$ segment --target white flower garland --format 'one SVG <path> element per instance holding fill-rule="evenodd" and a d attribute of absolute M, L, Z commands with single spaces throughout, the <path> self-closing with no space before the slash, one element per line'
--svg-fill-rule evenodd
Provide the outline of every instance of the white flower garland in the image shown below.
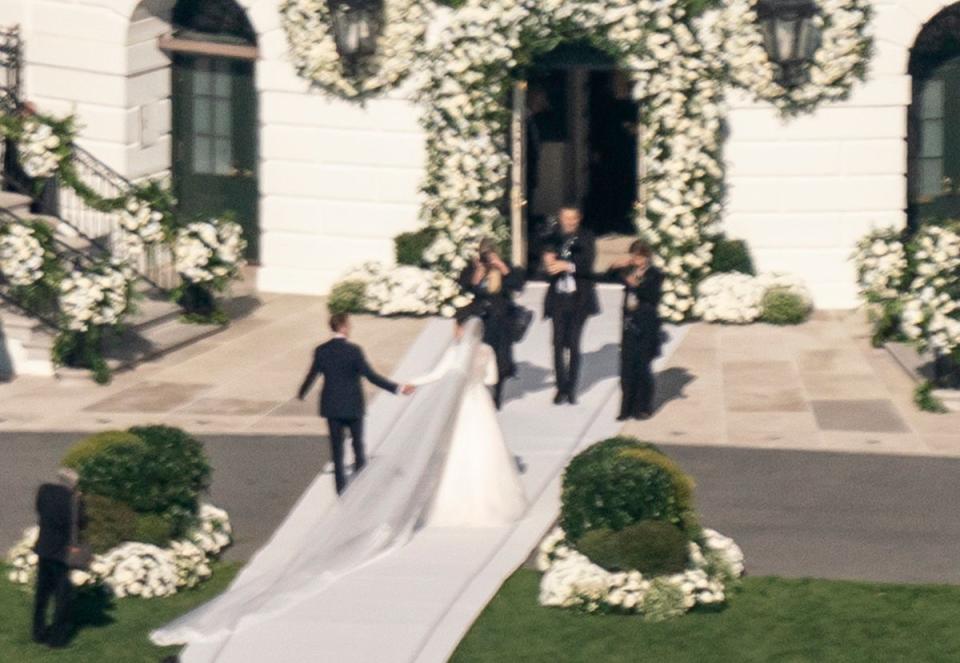
<path fill-rule="evenodd" d="M 223 283 L 237 275 L 239 269 L 243 262 L 242 256 L 246 243 L 242 236 L 242 227 L 234 222 L 217 219 L 192 223 L 178 232 L 173 248 L 176 271 L 189 283 Z"/>
<path fill-rule="evenodd" d="M 911 244 L 915 275 L 909 291 L 904 297 L 904 307 L 901 320 L 901 327 L 904 334 L 914 342 L 920 351 L 930 350 L 946 355 L 960 347 L 960 227 L 945 227 L 926 225 L 916 235 Z"/>
<path fill-rule="evenodd" d="M 0 228 L 0 275 L 13 286 L 29 286 L 37 282 L 43 277 L 46 252 L 42 244 L 37 238 L 32 228 L 16 223 L 5 223 Z"/>
<path fill-rule="evenodd" d="M 63 149 L 63 143 L 50 124 L 39 120 L 27 119 L 22 125 L 22 132 L 17 141 L 20 163 L 28 177 L 41 179 L 50 177 L 56 173 L 66 155 Z"/>
<path fill-rule="evenodd" d="M 76 586 L 103 584 L 118 598 L 133 596 L 146 599 L 169 596 L 184 588 L 192 588 L 212 576 L 211 563 L 231 541 L 232 528 L 226 511 L 203 503 L 198 512 L 198 525 L 187 534 L 185 539 L 172 542 L 165 548 L 138 542 L 126 542 L 100 555 L 95 555 L 88 572 L 75 570 L 71 572 L 71 582 Z M 22 538 L 8 551 L 7 560 L 11 568 L 7 575 L 10 582 L 21 585 L 33 584 L 39 559 L 34 550 L 40 528 L 33 526 L 24 531 Z"/>
<path fill-rule="evenodd" d="M 783 115 L 793 115 L 811 110 L 821 103 L 838 101 L 847 98 L 854 83 L 865 78 L 867 65 L 872 49 L 872 40 L 868 33 L 871 9 L 869 0 L 817 0 L 820 12 L 814 19 L 821 32 L 820 44 L 808 69 L 807 81 L 793 88 L 786 88 L 777 81 L 778 67 L 771 62 L 767 54 L 756 12 L 757 0 L 730 0 L 722 12 L 721 22 L 726 32 L 724 49 L 729 65 L 729 75 L 733 83 L 747 90 L 757 99 L 773 103 Z"/>
<path fill-rule="evenodd" d="M 68 329 L 85 333 L 91 326 L 109 326 L 117 324 L 128 307 L 128 291 L 129 281 L 122 268 L 107 264 L 101 264 L 83 272 L 75 270 L 61 282 L 59 301 L 61 310 L 67 321 Z"/>
<path fill-rule="evenodd" d="M 640 614 L 651 620 L 682 614 L 698 605 L 715 605 L 725 602 L 725 581 L 741 577 L 743 571 L 743 553 L 733 540 L 709 529 L 703 529 L 703 547 L 691 541 L 689 567 L 683 572 L 666 576 L 646 577 L 639 572 L 611 572 L 593 563 L 568 542 L 562 529 L 557 527 L 541 542 L 536 561 L 537 568 L 543 572 L 540 585 L 539 602 L 544 606 L 575 608 L 590 612 L 614 612 Z"/>
<path fill-rule="evenodd" d="M 377 51 L 358 78 L 348 77 L 336 47 L 326 0 L 285 0 L 280 8 L 282 24 L 288 39 L 291 57 L 299 75 L 326 92 L 351 99 L 360 99 L 382 92 L 397 85 L 409 75 L 415 63 L 424 40 L 428 16 L 422 0 L 384 0 L 383 32 L 378 36 Z"/>
<path fill-rule="evenodd" d="M 737 324 L 744 324 L 756 321 L 763 314 L 762 301 L 767 292 L 775 288 L 785 289 L 801 297 L 807 304 L 812 306 L 812 297 L 800 278 L 791 275 L 775 273 L 766 273 L 755 276 L 736 272 L 713 274 L 697 285 L 697 299 L 693 312 L 704 321 Z"/>
<path fill-rule="evenodd" d="M 464 266 L 481 236 L 504 237 L 508 229 L 500 206 L 506 198 L 511 161 L 506 138 L 508 117 L 503 106 L 519 58 L 526 62 L 539 53 L 550 50 L 558 40 L 588 39 L 617 58 L 634 76 L 644 129 L 640 139 L 645 160 L 646 216 L 639 221 L 639 231 L 658 251 L 657 261 L 676 296 L 673 303 L 662 306 L 663 315 L 674 322 L 688 317 L 693 306 L 692 284 L 708 271 L 713 245 L 705 239 L 715 230 L 722 205 L 722 166 L 719 135 L 722 114 L 722 63 L 717 34 L 699 34 L 679 3 L 621 0 L 600 0 L 589 2 L 506 0 L 474 0 L 456 12 L 429 56 L 429 77 L 420 94 L 426 108 L 422 123 L 427 133 L 427 171 L 422 218 L 439 233 L 424 257 L 432 268 L 452 277 Z"/>

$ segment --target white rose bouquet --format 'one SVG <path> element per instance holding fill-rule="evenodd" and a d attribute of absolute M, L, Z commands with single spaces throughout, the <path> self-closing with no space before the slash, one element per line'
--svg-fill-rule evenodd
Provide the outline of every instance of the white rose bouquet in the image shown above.
<path fill-rule="evenodd" d="M 946 226 L 926 225 L 919 230 L 911 242 L 908 251 L 912 265 L 913 278 L 908 291 L 904 296 L 901 328 L 905 335 L 914 342 L 920 351 L 930 350 L 939 355 L 951 355 L 960 345 L 960 224 L 951 224 Z"/>
<path fill-rule="evenodd" d="M 44 270 L 48 257 L 48 252 L 34 228 L 26 224 L 11 221 L 9 222 L 0 222 L 0 277 L 14 287 L 26 287 L 35 284 L 44 277 Z"/>
<path fill-rule="evenodd" d="M 78 332 L 85 332 L 94 327 L 114 326 L 120 323 L 123 315 L 128 309 L 130 284 L 123 269 L 110 263 L 100 263 L 88 269 L 72 271 L 60 284 L 60 305 L 68 330 Z"/>

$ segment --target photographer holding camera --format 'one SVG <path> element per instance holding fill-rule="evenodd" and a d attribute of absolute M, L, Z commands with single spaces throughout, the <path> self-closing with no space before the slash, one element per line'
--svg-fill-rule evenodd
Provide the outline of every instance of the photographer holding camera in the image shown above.
<path fill-rule="evenodd" d="M 459 280 L 461 287 L 474 296 L 473 308 L 484 323 L 483 342 L 492 347 L 496 355 L 498 374 L 498 380 L 494 388 L 494 400 L 498 410 L 501 406 L 503 381 L 516 374 L 513 356 L 515 306 L 512 299 L 513 293 L 523 290 L 524 280 L 521 271 L 510 266 L 500 257 L 495 241 L 485 237 L 479 245 L 477 254 L 470 265 L 463 270 Z"/>

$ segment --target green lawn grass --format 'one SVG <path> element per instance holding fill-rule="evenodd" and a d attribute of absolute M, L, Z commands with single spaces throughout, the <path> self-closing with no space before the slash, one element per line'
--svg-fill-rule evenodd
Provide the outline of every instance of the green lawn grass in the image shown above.
<path fill-rule="evenodd" d="M 644 623 L 639 617 L 590 615 L 537 605 L 539 573 L 520 569 L 506 583 L 469 632 L 452 659 L 453 663 L 536 663 L 735 662 L 915 663 L 960 661 L 960 587 L 896 585 L 818 580 L 796 580 L 767 577 L 747 578 L 723 610 L 691 614 L 660 624 Z"/>
<path fill-rule="evenodd" d="M 76 611 L 79 628 L 74 639 L 66 649 L 54 651 L 31 641 L 32 594 L 8 582 L 5 577 L 0 577 L 0 658 L 3 663 L 45 663 L 59 661 L 74 663 L 157 663 L 167 656 L 177 653 L 178 647 L 158 648 L 149 643 L 148 632 L 221 593 L 239 570 L 239 565 L 223 563 L 215 565 L 213 578 L 193 590 L 185 590 L 169 598 L 146 600 L 131 598 L 111 602 L 105 609 L 88 601 L 79 600 Z"/>

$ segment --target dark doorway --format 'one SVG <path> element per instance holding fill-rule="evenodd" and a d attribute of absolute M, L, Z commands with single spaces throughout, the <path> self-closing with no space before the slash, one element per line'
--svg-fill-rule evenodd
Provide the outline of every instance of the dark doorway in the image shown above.
<path fill-rule="evenodd" d="M 177 37 L 190 43 L 190 51 L 174 52 L 172 91 L 173 119 L 173 151 L 172 158 L 174 186 L 181 210 L 186 215 L 229 215 L 243 227 L 248 246 L 246 258 L 254 264 L 259 260 L 259 233 L 258 212 L 259 192 L 257 172 L 258 150 L 257 96 L 254 81 L 254 60 L 247 57 L 230 57 L 218 54 L 224 45 L 255 46 L 254 33 L 241 7 L 231 0 L 204 2 L 180 0 L 173 14 Z"/>
<path fill-rule="evenodd" d="M 528 236 L 533 254 L 537 238 L 548 232 L 559 205 L 572 203 L 580 206 L 584 214 L 584 225 L 597 235 L 634 233 L 633 212 L 638 190 L 638 105 L 632 100 L 630 76 L 617 69 L 611 58 L 589 46 L 573 44 L 562 46 L 536 61 L 527 73 L 528 89 L 527 95 L 526 188 Z"/>

